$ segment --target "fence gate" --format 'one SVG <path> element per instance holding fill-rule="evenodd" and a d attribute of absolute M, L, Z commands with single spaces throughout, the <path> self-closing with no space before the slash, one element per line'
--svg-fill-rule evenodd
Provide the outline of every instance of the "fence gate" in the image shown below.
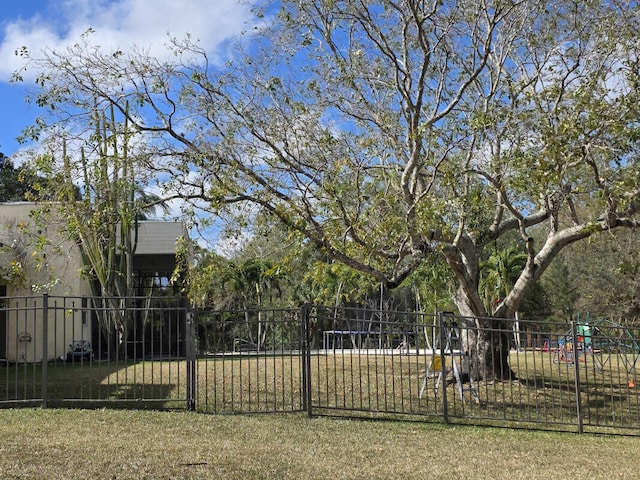
<path fill-rule="evenodd" d="M 275 309 L 232 311 L 194 311 L 197 344 L 196 385 L 196 407 L 198 411 L 216 413 L 296 412 L 307 409 L 303 364 L 305 343 L 303 333 L 303 316 L 308 314 L 308 309 Z"/>
<path fill-rule="evenodd" d="M 5 298 L 0 313 L 0 328 L 3 332 L 2 361 L 0 368 L 0 406 L 31 405 L 74 405 L 78 406 L 117 405 L 153 406 L 157 408 L 193 408 L 195 357 L 193 320 L 182 297 L 138 297 L 115 299 L 80 297 L 56 297 L 44 295 L 39 297 Z"/>

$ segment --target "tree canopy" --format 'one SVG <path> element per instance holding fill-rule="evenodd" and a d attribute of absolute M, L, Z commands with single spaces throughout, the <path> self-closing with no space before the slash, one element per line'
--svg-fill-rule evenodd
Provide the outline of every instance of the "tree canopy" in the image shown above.
<path fill-rule="evenodd" d="M 46 178 L 39 176 L 32 170 L 28 166 L 22 165 L 15 167 L 13 161 L 0 152 L 0 202 L 7 202 L 28 201 L 43 196 L 43 192 L 50 191 Z"/>
<path fill-rule="evenodd" d="M 95 108 L 113 106 L 144 140 L 167 197 L 175 196 L 247 226 L 256 210 L 265 213 L 302 237 L 319 252 L 394 289 L 434 256 L 443 259 L 458 282 L 453 299 L 460 313 L 480 321 L 487 316 L 512 318 L 530 289 L 564 248 L 600 232 L 638 225 L 639 192 L 640 82 L 639 6 L 634 0 L 592 1 L 499 0 L 467 1 L 383 0 L 377 1 L 285 0 L 256 12 L 264 19 L 264 28 L 244 38 L 225 66 L 215 63 L 193 38 L 173 39 L 169 46 L 174 55 L 167 60 L 151 57 L 141 50 L 104 51 L 90 43 L 90 33 L 66 51 L 47 51 L 32 57 L 30 67 L 42 72 L 37 102 L 51 106 L 57 122 L 76 125 Z M 502 301 L 489 306 L 483 301 L 481 267 L 497 248 L 515 248 L 524 256 L 510 273 Z M 505 376 L 505 348 L 494 345 L 500 351 L 486 357 L 502 359 L 493 372 Z"/>

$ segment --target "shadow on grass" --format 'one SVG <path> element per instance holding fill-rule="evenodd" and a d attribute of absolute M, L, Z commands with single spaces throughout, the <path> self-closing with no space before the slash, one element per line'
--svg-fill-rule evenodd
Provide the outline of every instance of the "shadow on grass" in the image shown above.
<path fill-rule="evenodd" d="M 91 405 L 95 406 L 121 404 L 152 405 L 156 408 L 162 408 L 166 405 L 173 408 L 181 401 L 186 402 L 186 366 L 183 360 L 164 361 L 112 362 L 89 361 L 69 363 L 58 362 L 47 364 L 46 383 L 43 385 L 43 369 L 41 364 L 16 364 L 0 368 L 0 404 L 10 405 L 22 402 L 45 402 L 50 406 L 64 404 Z"/>

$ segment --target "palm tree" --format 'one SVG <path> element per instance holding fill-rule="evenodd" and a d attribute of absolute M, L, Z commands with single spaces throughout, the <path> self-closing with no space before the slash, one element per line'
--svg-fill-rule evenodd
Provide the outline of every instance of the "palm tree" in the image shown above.
<path fill-rule="evenodd" d="M 489 312 L 493 312 L 503 298 L 510 292 L 514 285 L 527 260 L 527 255 L 519 249 L 517 245 L 512 245 L 502 250 L 496 250 L 489 256 L 487 260 L 481 263 L 481 289 L 484 295 L 485 306 Z"/>

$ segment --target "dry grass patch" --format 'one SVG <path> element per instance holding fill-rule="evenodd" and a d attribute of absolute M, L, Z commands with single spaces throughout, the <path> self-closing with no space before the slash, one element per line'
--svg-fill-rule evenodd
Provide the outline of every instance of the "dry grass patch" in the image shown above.
<path fill-rule="evenodd" d="M 214 478 L 237 479 L 374 479 L 417 478 L 532 479 L 567 475 L 591 478 L 635 478 L 640 470 L 636 438 L 466 427 L 450 427 L 410 422 L 373 422 L 323 418 L 310 419 L 302 415 L 217 416 L 178 412 L 103 410 L 56 410 L 22 409 L 0 411 L 0 467 L 3 478 L 92 479 L 197 479 Z"/>

